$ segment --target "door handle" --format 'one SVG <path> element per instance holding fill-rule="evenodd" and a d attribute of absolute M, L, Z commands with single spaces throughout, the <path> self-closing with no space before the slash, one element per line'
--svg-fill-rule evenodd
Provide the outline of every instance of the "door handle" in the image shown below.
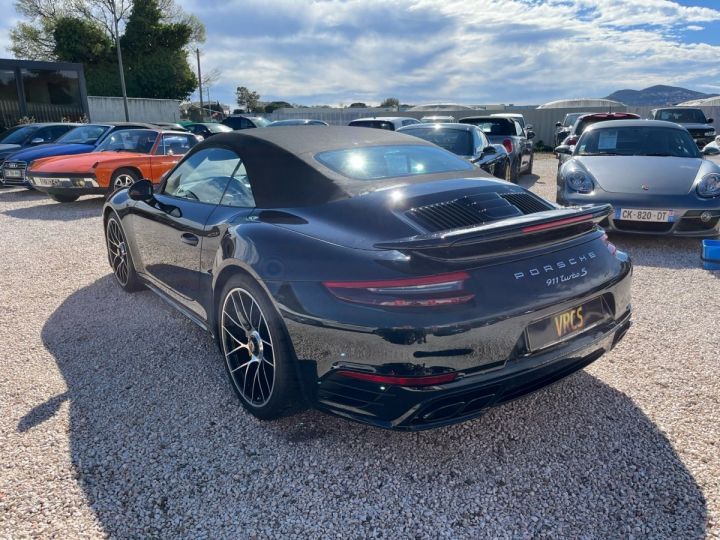
<path fill-rule="evenodd" d="M 196 235 L 189 233 L 184 233 L 181 237 L 182 241 L 187 244 L 193 246 L 197 246 L 199 241 L 199 239 Z"/>

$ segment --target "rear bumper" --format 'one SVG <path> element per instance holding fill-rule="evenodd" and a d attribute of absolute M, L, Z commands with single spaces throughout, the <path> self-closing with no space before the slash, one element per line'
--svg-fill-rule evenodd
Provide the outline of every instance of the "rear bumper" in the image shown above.
<path fill-rule="evenodd" d="M 523 295 L 512 297 L 512 290 L 499 295 L 514 306 L 510 311 L 486 315 L 480 319 L 436 326 L 401 325 L 383 328 L 346 324 L 299 314 L 278 302 L 301 368 L 300 373 L 306 397 L 323 410 L 362 422 L 390 429 L 417 430 L 463 421 L 478 415 L 488 407 L 518 397 L 547 385 L 585 366 L 612 348 L 630 326 L 630 294 L 632 266 L 628 258 L 618 260 L 614 278 L 585 288 L 582 294 L 531 307 L 544 293 L 541 286 L 535 291 L 536 299 Z M 599 326 L 592 327 L 559 343 L 532 352 L 526 337 L 526 328 L 534 322 L 575 307 L 597 297 L 602 297 L 608 307 L 608 318 Z M 406 376 L 425 376 L 455 371 L 459 377 L 452 382 L 423 387 L 371 382 L 341 375 L 343 371 Z"/>
<path fill-rule="evenodd" d="M 518 358 L 508 363 L 504 368 L 471 374 L 451 383 L 428 387 L 385 386 L 375 383 L 354 380 L 331 374 L 321 382 L 316 406 L 321 410 L 350 419 L 388 429 L 407 431 L 420 431 L 466 421 L 479 416 L 489 408 L 521 397 L 559 381 L 592 363 L 614 347 L 631 327 L 631 313 L 629 309 L 619 320 L 613 321 L 567 346 L 541 354 Z"/>

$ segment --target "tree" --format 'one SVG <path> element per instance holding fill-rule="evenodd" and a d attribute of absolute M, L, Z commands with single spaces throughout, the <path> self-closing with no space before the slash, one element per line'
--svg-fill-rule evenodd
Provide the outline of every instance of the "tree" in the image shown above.
<path fill-rule="evenodd" d="M 197 86 L 197 80 L 188 63 L 185 47 L 191 38 L 193 29 L 183 23 L 164 23 L 158 0 L 145 0 L 134 4 L 120 42 L 123 53 L 128 96 L 158 98 L 185 99 Z M 109 35 L 107 25 L 113 26 L 114 22 L 108 18 L 105 25 L 92 18 L 83 19 L 67 17 L 58 20 L 53 36 L 55 43 L 54 54 L 58 59 L 83 63 L 86 67 L 86 78 L 89 93 L 95 95 L 120 95 L 120 84 L 116 55 L 117 51 L 113 38 L 115 34 Z M 119 2 L 114 10 L 108 5 L 109 17 L 118 17 L 124 7 Z"/>
<path fill-rule="evenodd" d="M 380 107 L 385 108 L 394 108 L 399 110 L 400 104 L 400 103 L 399 99 L 393 97 L 389 97 L 384 100 L 380 105 Z"/>
<path fill-rule="evenodd" d="M 99 25 L 113 41 L 128 20 L 133 7 L 133 0 L 15 0 L 15 9 L 25 20 L 19 22 L 10 30 L 11 50 L 15 57 L 38 60 L 56 60 L 53 34 L 58 21 L 65 17 L 77 18 L 90 23 Z M 158 0 L 162 23 L 178 23 L 190 28 L 192 33 L 186 45 L 188 51 L 205 40 L 205 30 L 203 24 L 196 16 L 185 12 L 175 4 L 175 0 Z M 117 18 L 118 32 L 114 27 Z"/>
<path fill-rule="evenodd" d="M 257 92 L 249 90 L 247 87 L 242 86 L 236 88 L 236 98 L 237 104 L 241 107 L 247 112 L 254 110 L 257 107 L 260 96 Z"/>
<path fill-rule="evenodd" d="M 289 103 L 284 101 L 273 101 L 265 106 L 265 113 L 270 114 L 276 110 L 282 108 L 290 108 L 294 107 Z"/>

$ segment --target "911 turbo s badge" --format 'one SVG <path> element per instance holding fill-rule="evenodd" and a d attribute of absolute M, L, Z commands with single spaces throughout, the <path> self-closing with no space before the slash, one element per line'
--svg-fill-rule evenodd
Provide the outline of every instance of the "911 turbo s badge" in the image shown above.
<path fill-rule="evenodd" d="M 584 277 L 587 273 L 586 268 L 580 268 L 581 265 L 597 257 L 593 250 L 579 256 L 557 261 L 540 266 L 535 267 L 528 270 L 514 273 L 515 280 L 520 280 L 529 277 L 546 276 L 549 274 L 555 274 L 553 282 L 557 279 L 557 283 L 580 277 Z M 571 274 L 556 275 L 567 269 L 573 270 Z M 553 283 L 548 283 L 548 285 L 552 285 Z"/>

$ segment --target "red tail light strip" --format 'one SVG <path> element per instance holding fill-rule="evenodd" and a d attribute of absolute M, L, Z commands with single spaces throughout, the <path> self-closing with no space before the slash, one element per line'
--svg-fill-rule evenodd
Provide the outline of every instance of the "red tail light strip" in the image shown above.
<path fill-rule="evenodd" d="M 572 224 L 592 220 L 593 216 L 590 214 L 563 219 L 541 224 L 529 226 L 522 229 L 522 233 L 531 233 L 561 227 Z"/>
<path fill-rule="evenodd" d="M 446 373 L 437 375 L 406 377 L 402 376 L 384 375 L 342 370 L 337 372 L 338 375 L 359 380 L 384 384 L 406 386 L 427 386 L 448 383 L 456 380 L 458 376 L 457 372 Z"/>
<path fill-rule="evenodd" d="M 462 281 L 470 278 L 469 274 L 465 272 L 457 272 L 424 277 L 394 280 L 372 281 L 331 282 L 324 282 L 324 285 L 329 288 L 345 288 L 356 289 L 406 287 L 412 287 Z"/>

